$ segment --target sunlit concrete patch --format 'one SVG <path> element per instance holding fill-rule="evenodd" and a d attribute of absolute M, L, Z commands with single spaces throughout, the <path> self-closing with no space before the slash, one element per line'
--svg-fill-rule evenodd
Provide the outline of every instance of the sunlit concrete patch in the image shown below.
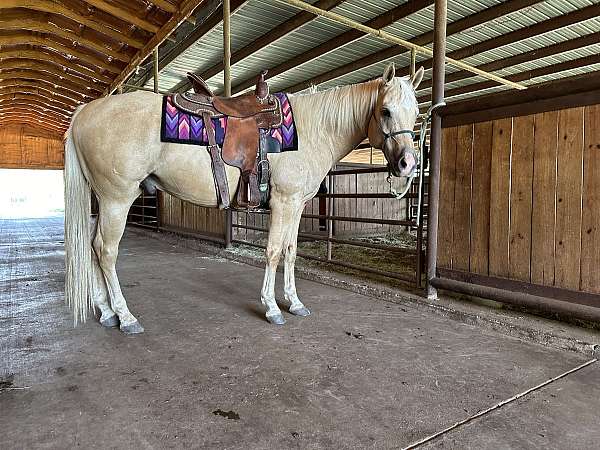
<path fill-rule="evenodd" d="M 192 250 L 126 233 L 118 266 L 122 287 L 131 309 L 145 326 L 144 335 L 126 336 L 116 329 L 106 329 L 93 320 L 73 329 L 71 315 L 63 304 L 61 276 L 63 269 L 62 251 L 35 256 L 44 248 L 10 244 L 0 258 L 11 267 L 2 272 L 2 302 L 10 311 L 2 314 L 1 345 L 3 370 L 14 374 L 13 384 L 29 389 L 0 392 L 0 448 L 45 446 L 99 448 L 120 447 L 281 448 L 397 448 L 426 436 L 583 362 L 585 356 L 549 349 L 467 325 L 405 305 L 382 302 L 366 296 L 304 280 L 297 281 L 300 297 L 313 314 L 301 318 L 284 311 L 286 325 L 276 328 L 266 322 L 259 303 L 262 269 L 213 258 Z M 60 233 L 43 230 L 61 226 L 40 221 L 26 233 L 11 231 L 15 243 L 41 241 L 62 240 Z M 589 413 L 597 408 L 597 396 L 577 405 Z M 107 430 L 119 430 L 119 443 Z M 27 276 L 41 279 L 27 287 Z M 2 221 L 1 230 L 15 226 Z M 28 344 L 41 351 L 26 351 Z M 552 425 L 560 427 L 558 415 Z M 572 388 L 585 389 L 574 382 Z"/>

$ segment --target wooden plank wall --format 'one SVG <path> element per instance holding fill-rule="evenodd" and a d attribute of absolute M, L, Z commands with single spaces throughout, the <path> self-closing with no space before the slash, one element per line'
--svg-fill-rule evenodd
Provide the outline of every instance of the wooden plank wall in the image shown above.
<path fill-rule="evenodd" d="M 17 125 L 13 126 L 4 126 L 0 127 L 0 168 L 19 168 L 62 169 L 64 166 L 64 149 L 62 136 L 39 130 L 29 126 L 23 125 Z"/>
<path fill-rule="evenodd" d="M 160 221 L 162 226 L 183 230 L 222 236 L 224 228 L 224 212 L 214 209 L 200 207 L 178 199 L 166 193 L 161 193 Z M 406 218 L 407 207 L 406 200 L 384 199 L 336 199 L 336 215 L 341 216 L 402 220 Z M 373 193 L 389 191 L 385 173 L 376 174 L 344 175 L 335 177 L 335 193 Z M 336 227 L 336 235 L 372 234 L 393 232 L 402 230 L 399 226 L 346 222 L 337 222 Z M 233 223 L 269 229 L 269 214 L 250 214 L 233 212 Z M 265 233 L 233 227 L 233 238 L 254 241 L 265 237 Z M 324 233 L 319 227 L 319 219 L 303 218 L 300 225 L 300 232 L 313 234 Z M 306 203 L 305 214 L 319 214 L 319 198 L 314 198 Z M 395 180 L 396 189 L 400 190 L 401 180 Z"/>
<path fill-rule="evenodd" d="M 600 294 L 600 167 L 600 104 L 445 128 L 442 138 L 439 247 L 438 260 L 439 267 Z"/>
<path fill-rule="evenodd" d="M 204 208 L 176 198 L 165 192 L 160 192 L 160 204 L 159 213 L 161 226 L 183 231 L 196 232 L 213 236 L 223 236 L 225 223 L 225 215 L 224 211 L 213 208 Z"/>

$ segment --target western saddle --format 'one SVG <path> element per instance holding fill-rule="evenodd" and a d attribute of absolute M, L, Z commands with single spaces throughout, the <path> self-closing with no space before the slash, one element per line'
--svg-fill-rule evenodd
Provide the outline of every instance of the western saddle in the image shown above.
<path fill-rule="evenodd" d="M 269 177 L 269 166 L 267 155 L 271 128 L 281 127 L 282 117 L 281 106 L 276 96 L 270 95 L 268 85 L 265 79 L 266 71 L 262 71 L 258 78 L 255 91 L 233 97 L 223 97 L 215 96 L 205 82 L 194 74 L 187 74 L 195 93 L 173 94 L 172 101 L 176 107 L 191 114 L 202 117 L 209 142 L 208 149 L 211 156 L 214 179 L 218 195 L 220 208 L 226 208 L 230 206 L 228 186 L 224 163 L 240 169 L 241 173 L 235 206 L 239 208 L 256 209 L 268 203 Z M 226 135 L 221 149 L 217 144 L 211 118 L 227 117 Z"/>

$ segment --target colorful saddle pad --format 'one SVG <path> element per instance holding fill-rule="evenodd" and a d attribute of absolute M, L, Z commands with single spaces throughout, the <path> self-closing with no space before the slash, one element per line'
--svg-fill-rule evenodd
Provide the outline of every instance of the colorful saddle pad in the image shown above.
<path fill-rule="evenodd" d="M 165 142 L 208 146 L 208 138 L 202 117 L 179 110 L 173 103 L 170 95 L 163 97 L 163 108 L 161 122 L 161 141 Z M 288 98 L 285 93 L 274 93 L 281 103 L 282 115 L 282 126 L 270 130 L 271 139 L 268 148 L 268 153 L 275 153 L 298 150 L 298 138 L 293 116 L 293 112 Z M 227 131 L 227 117 L 212 118 L 217 144 L 222 145 Z"/>

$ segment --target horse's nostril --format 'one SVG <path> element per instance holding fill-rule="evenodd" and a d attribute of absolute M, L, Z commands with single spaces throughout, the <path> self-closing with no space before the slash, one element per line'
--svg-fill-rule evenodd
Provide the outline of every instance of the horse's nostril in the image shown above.
<path fill-rule="evenodd" d="M 401 168 L 405 168 L 407 167 L 407 163 L 405 158 L 403 157 L 402 157 L 399 162 L 400 169 Z"/>

